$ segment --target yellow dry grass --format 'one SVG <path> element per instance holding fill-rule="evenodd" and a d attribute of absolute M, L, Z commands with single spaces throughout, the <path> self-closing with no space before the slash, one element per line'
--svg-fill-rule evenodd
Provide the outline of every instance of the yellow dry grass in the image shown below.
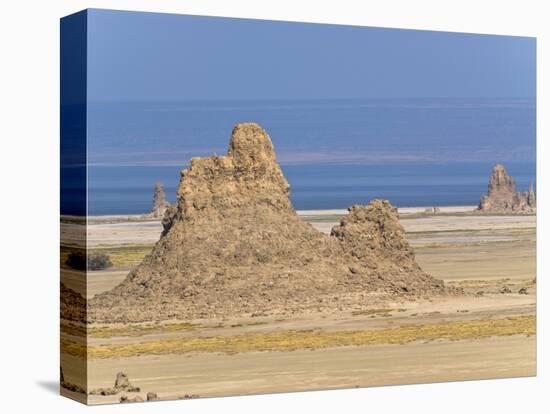
<path fill-rule="evenodd" d="M 145 245 L 137 245 L 133 246 L 110 247 L 102 248 L 96 248 L 88 251 L 89 254 L 99 253 L 108 255 L 113 265 L 112 268 L 131 268 L 139 264 L 147 254 L 151 252 L 153 246 Z M 78 249 L 62 246 L 60 253 L 60 262 L 62 267 L 66 267 L 66 262 L 69 254 Z"/>
<path fill-rule="evenodd" d="M 61 332 L 71 335 L 82 337 L 88 335 L 89 337 L 100 338 L 123 337 L 137 337 L 147 335 L 153 333 L 164 333 L 179 332 L 194 329 L 197 325 L 185 322 L 179 323 L 155 324 L 134 324 L 115 326 L 91 326 L 87 327 L 70 323 L 61 323 Z"/>
<path fill-rule="evenodd" d="M 61 332 L 65 334 L 74 336 L 79 337 L 86 337 L 87 331 L 87 329 L 85 325 L 81 324 L 77 324 L 71 323 L 61 322 L 60 329 Z"/>
<path fill-rule="evenodd" d="M 389 308 L 378 308 L 374 309 L 369 309 L 353 311 L 351 312 L 352 316 L 369 316 L 374 317 L 378 316 L 387 317 L 391 316 L 392 311 L 393 312 L 405 312 L 406 310 L 407 309 L 399 308 L 395 309 Z"/>
<path fill-rule="evenodd" d="M 124 268 L 133 267 L 139 264 L 147 254 L 151 252 L 153 246 L 124 246 L 126 247 L 106 248 L 92 250 L 92 253 L 103 253 L 108 255 L 115 268 Z"/>
<path fill-rule="evenodd" d="M 479 339 L 494 336 L 525 334 L 532 335 L 536 333 L 536 324 L 535 315 L 503 318 L 447 322 L 423 325 L 410 325 L 378 330 L 344 331 L 329 332 L 317 329 L 311 330 L 291 330 L 271 332 L 258 332 L 232 336 L 199 337 L 158 340 L 129 344 L 108 344 L 88 347 L 66 339 L 62 339 L 62 349 L 68 354 L 83 357 L 105 359 L 109 358 L 132 357 L 143 355 L 181 354 L 193 352 L 205 352 L 234 353 L 258 351 L 290 351 L 308 349 L 312 350 L 340 346 L 358 346 L 382 344 L 404 344 L 416 341 Z"/>

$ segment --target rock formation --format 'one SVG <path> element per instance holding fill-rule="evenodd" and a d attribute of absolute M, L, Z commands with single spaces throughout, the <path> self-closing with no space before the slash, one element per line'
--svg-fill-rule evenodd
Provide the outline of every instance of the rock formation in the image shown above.
<path fill-rule="evenodd" d="M 340 225 L 334 227 L 330 233 L 340 241 L 341 246 L 346 254 L 357 260 L 359 267 L 350 267 L 351 273 L 364 273 L 375 275 L 379 286 L 389 290 L 393 294 L 400 294 L 404 292 L 429 293 L 433 290 L 444 290 L 443 282 L 435 279 L 423 272 L 415 260 L 414 252 L 405 237 L 404 227 L 399 223 L 398 210 L 385 200 L 373 200 L 366 206 L 354 206 L 349 209 L 349 213 L 342 218 Z"/>
<path fill-rule="evenodd" d="M 422 271 L 415 261 L 414 254 L 406 240 L 395 209 L 387 201 L 375 200 L 367 206 L 353 206 L 330 236 L 323 234 L 298 217 L 289 200 L 289 186 L 277 162 L 272 142 L 266 132 L 255 123 L 237 124 L 233 131 L 227 155 L 192 159 L 189 168 L 182 172 L 177 197 L 179 203 L 164 216 L 164 232 L 151 253 L 118 286 L 93 298 L 89 303 L 89 322 L 135 322 L 153 320 L 225 317 L 229 315 L 259 315 L 360 308 L 388 299 L 425 297 L 456 292 Z"/>
<path fill-rule="evenodd" d="M 140 388 L 133 386 L 129 380 L 127 375 L 122 372 L 118 372 L 116 378 L 114 386 L 110 388 L 101 388 L 90 391 L 90 395 L 115 395 L 121 392 L 140 392 Z"/>
<path fill-rule="evenodd" d="M 532 183 L 530 183 L 529 189 L 527 195 L 527 204 L 533 208 L 534 210 L 536 207 L 536 199 Z"/>
<path fill-rule="evenodd" d="M 146 400 L 149 401 L 154 401 L 159 400 L 158 395 L 156 393 L 152 392 L 148 392 L 146 396 Z"/>
<path fill-rule="evenodd" d="M 127 374 L 126 374 L 122 372 L 118 372 L 116 378 L 114 388 L 125 389 L 134 388 L 131 384 L 128 378 Z"/>
<path fill-rule="evenodd" d="M 83 322 L 86 322 L 86 300 L 81 294 L 69 288 L 64 283 L 60 282 L 60 315 L 61 319 Z"/>
<path fill-rule="evenodd" d="M 166 196 L 163 184 L 161 182 L 157 182 L 155 185 L 153 199 L 153 206 L 149 216 L 156 218 L 162 218 L 167 210 L 170 206 L 170 203 L 166 201 Z"/>
<path fill-rule="evenodd" d="M 481 197 L 478 209 L 484 212 L 507 213 L 530 213 L 536 211 L 536 203 L 532 183 L 528 192 L 517 192 L 514 179 L 508 175 L 504 166 L 500 164 L 496 164 L 493 168 L 489 181 L 488 190 L 486 194 Z"/>
<path fill-rule="evenodd" d="M 139 395 L 132 398 L 127 397 L 129 396 L 124 395 L 122 397 L 121 395 L 119 402 L 122 403 L 127 403 L 140 402 L 144 402 L 143 398 L 140 396 Z"/>

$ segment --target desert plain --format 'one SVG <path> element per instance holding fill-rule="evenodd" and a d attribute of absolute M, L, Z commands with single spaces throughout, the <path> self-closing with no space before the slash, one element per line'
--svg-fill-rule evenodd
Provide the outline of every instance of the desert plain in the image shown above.
<path fill-rule="evenodd" d="M 427 213 L 424 208 L 399 208 L 400 222 L 423 270 L 450 286 L 462 288 L 465 295 L 436 297 L 424 300 L 399 301 L 353 309 L 335 308 L 335 312 L 312 311 L 295 315 L 255 315 L 248 317 L 117 324 L 92 324 L 82 327 L 66 321 L 61 322 L 62 351 L 61 360 L 65 382 L 84 388 L 81 365 L 86 364 L 88 404 L 117 403 L 124 396 L 146 400 L 147 393 L 154 393 L 158 399 L 190 398 L 448 381 L 529 376 L 536 375 L 536 218 L 533 214 L 494 214 L 475 212 L 475 206 L 443 207 L 435 214 Z M 66 267 L 66 252 L 79 243 L 83 226 L 68 220 L 62 224 L 61 280 L 65 285 L 89 299 L 116 286 L 152 249 L 163 229 L 159 219 L 144 219 L 137 216 L 101 216 L 88 218 L 86 239 L 88 249 L 108 255 L 113 263 L 109 269 L 84 273 Z M 298 211 L 299 216 L 321 232 L 329 233 L 347 211 L 341 210 Z M 118 372 L 124 372 L 139 392 L 121 391 L 107 396 L 93 390 L 112 388 Z M 64 389 L 63 393 L 82 399 L 77 392 Z"/>

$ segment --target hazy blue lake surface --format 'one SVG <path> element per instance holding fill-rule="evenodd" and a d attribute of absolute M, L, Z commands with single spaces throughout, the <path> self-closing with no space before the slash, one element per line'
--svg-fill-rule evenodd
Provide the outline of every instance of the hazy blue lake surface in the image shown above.
<path fill-rule="evenodd" d="M 237 122 L 259 122 L 270 134 L 291 189 L 292 200 L 296 209 L 322 209 L 343 208 L 375 198 L 387 198 L 397 206 L 474 205 L 485 190 L 492 165 L 497 162 L 504 163 L 522 191 L 535 179 L 535 102 L 528 99 L 394 99 L 388 100 L 244 101 L 217 101 L 90 104 L 88 110 L 88 153 L 89 215 L 144 213 L 151 208 L 154 181 L 164 182 L 169 200 L 174 201 L 180 171 L 191 157 L 225 153 L 232 128 Z"/>
<path fill-rule="evenodd" d="M 427 206 L 473 205 L 478 203 L 480 195 L 486 191 L 488 179 L 492 164 L 488 163 L 478 163 L 439 165 L 357 165 L 323 164 L 291 165 L 283 166 L 283 170 L 291 186 L 291 199 L 296 209 L 327 209 L 346 208 L 351 205 L 367 203 L 374 198 L 389 199 L 394 205 L 403 207 Z M 165 184 L 168 200 L 174 201 L 179 178 L 180 168 L 173 166 L 150 167 L 136 166 L 122 167 L 91 167 L 89 172 L 94 178 L 89 185 L 89 215 L 118 214 L 136 214 L 151 210 L 154 181 L 161 181 Z M 512 163 L 508 165 L 509 173 L 514 175 L 519 189 L 527 189 L 530 182 L 534 180 L 534 165 L 529 163 Z"/>

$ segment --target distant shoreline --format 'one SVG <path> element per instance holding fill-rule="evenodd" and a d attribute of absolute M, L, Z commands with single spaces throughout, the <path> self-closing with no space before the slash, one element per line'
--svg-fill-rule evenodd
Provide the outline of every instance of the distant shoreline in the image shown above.
<path fill-rule="evenodd" d="M 478 207 L 475 205 L 470 205 L 466 206 L 430 206 L 408 207 L 398 207 L 398 213 L 403 214 L 413 214 L 424 213 L 426 209 L 439 208 L 440 213 L 462 213 L 471 211 L 476 209 Z M 297 214 L 300 216 L 331 215 L 343 215 L 347 213 L 347 209 L 315 209 L 311 210 L 297 210 Z"/>
<path fill-rule="evenodd" d="M 87 216 L 88 222 L 133 222 L 131 221 L 145 222 L 149 221 L 156 222 L 161 220 L 158 218 L 147 217 L 147 213 L 141 214 L 121 214 L 91 215 Z M 427 209 L 431 209 L 435 207 L 440 208 L 438 214 L 451 214 L 456 213 L 460 214 L 472 212 L 478 207 L 475 205 L 467 206 L 442 206 L 404 207 L 398 208 L 398 212 L 403 215 L 420 214 L 425 213 Z M 314 219 L 318 217 L 335 216 L 342 216 L 347 213 L 347 209 L 314 209 L 310 210 L 296 210 L 297 215 L 305 219 Z M 82 219 L 82 217 L 66 215 L 60 216 L 65 219 Z"/>

